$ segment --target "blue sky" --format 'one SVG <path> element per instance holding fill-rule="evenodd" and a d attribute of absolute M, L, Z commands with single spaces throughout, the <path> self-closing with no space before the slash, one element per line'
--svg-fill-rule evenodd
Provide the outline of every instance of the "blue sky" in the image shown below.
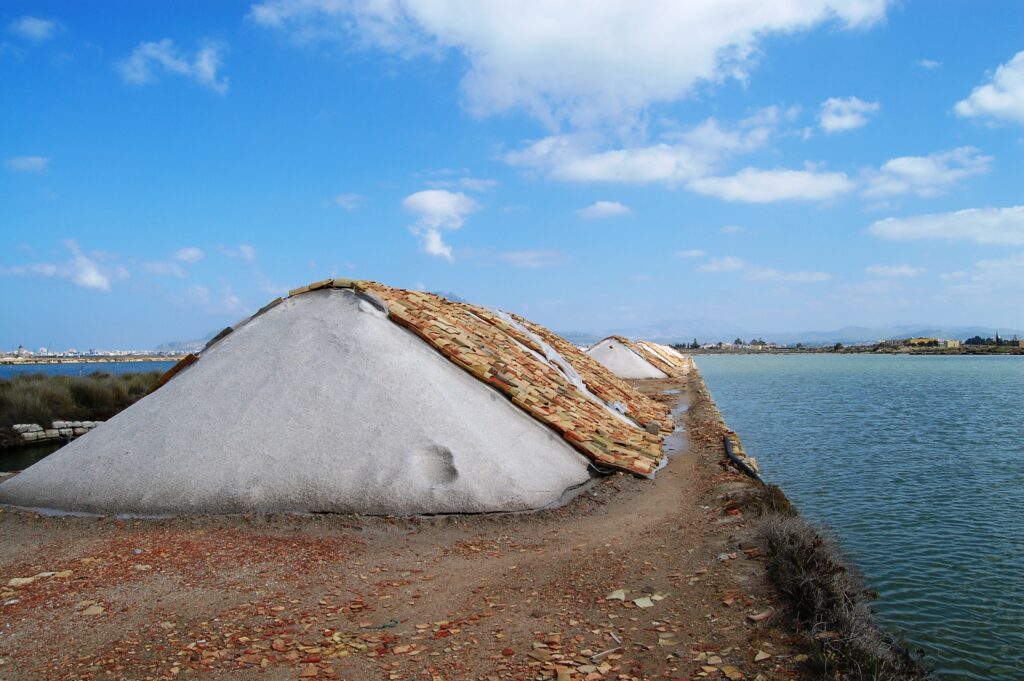
<path fill-rule="evenodd" d="M 407 0 L 264 0 L 257 2 L 5 2 L 0 10 L 0 287 L 0 347 L 148 347 L 167 340 L 195 338 L 236 321 L 291 287 L 333 275 L 372 279 L 398 286 L 452 292 L 472 301 L 518 311 L 559 331 L 628 329 L 673 320 L 699 328 L 737 328 L 759 333 L 902 323 L 1023 327 L 1024 319 L 1024 6 L 1019 2 L 888 2 L 881 0 L 666 2 L 535 2 L 477 3 Z"/>

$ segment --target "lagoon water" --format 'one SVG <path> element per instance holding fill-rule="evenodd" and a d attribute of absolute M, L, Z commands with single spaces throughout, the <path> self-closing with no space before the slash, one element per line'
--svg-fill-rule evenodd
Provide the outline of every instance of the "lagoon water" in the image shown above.
<path fill-rule="evenodd" d="M 85 375 L 95 372 L 104 372 L 112 374 L 117 374 L 139 372 L 163 372 L 175 365 L 176 361 L 118 362 L 77 362 L 46 364 L 0 365 L 0 379 L 8 379 L 20 374 L 31 373 L 41 373 L 49 375 Z"/>
<path fill-rule="evenodd" d="M 697 356 L 697 364 L 728 425 L 739 433 L 749 454 L 758 457 L 765 478 L 780 485 L 808 519 L 829 525 L 880 596 L 873 604 L 883 625 L 904 637 L 916 649 L 921 649 L 941 680 L 982 679 L 1007 681 L 1024 679 L 1024 383 L 1024 357 L 814 355 L 737 356 Z"/>

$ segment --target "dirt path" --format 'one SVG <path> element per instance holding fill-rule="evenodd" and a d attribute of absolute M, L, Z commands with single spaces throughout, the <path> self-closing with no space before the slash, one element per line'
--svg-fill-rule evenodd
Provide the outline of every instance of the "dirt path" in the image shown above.
<path fill-rule="evenodd" d="M 653 481 L 617 474 L 604 479 L 563 508 L 538 514 L 405 519 L 342 516 L 213 518 L 133 521 L 107 518 L 47 518 L 0 510 L 0 679 L 185 678 L 244 679 L 577 679 L 798 678 L 797 642 L 782 628 L 781 614 L 759 624 L 746 617 L 778 606 L 755 551 L 743 552 L 754 521 L 724 502 L 723 495 L 751 484 L 722 465 L 721 422 L 697 375 L 688 382 L 644 382 L 641 389 L 671 403 L 688 432 L 679 451 Z M 29 583 L 4 587 L 10 579 L 40 575 Z"/>

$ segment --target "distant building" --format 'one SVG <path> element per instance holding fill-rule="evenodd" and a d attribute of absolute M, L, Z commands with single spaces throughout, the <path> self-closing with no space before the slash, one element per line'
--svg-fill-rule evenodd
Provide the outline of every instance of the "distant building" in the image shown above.
<path fill-rule="evenodd" d="M 959 348 L 961 345 L 961 341 L 953 339 L 949 339 L 940 341 L 940 347 L 947 348 Z"/>
<path fill-rule="evenodd" d="M 935 338 L 919 337 L 906 339 L 905 344 L 906 345 L 914 347 L 927 346 L 939 346 L 939 340 Z"/>

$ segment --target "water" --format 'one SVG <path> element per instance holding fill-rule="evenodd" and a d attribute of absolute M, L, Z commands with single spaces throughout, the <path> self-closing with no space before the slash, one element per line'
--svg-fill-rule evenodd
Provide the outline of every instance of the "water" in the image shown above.
<path fill-rule="evenodd" d="M 143 362 L 84 362 L 53 364 L 8 365 L 0 365 L 0 379 L 6 379 L 23 373 L 42 373 L 50 375 L 84 375 L 95 372 L 104 372 L 115 374 L 156 371 L 163 372 L 172 367 L 177 361 L 147 361 Z"/>
<path fill-rule="evenodd" d="M 728 425 L 739 433 L 748 452 L 758 458 L 766 479 L 779 484 L 807 518 L 830 525 L 880 598 L 873 604 L 883 625 L 923 651 L 941 679 L 1018 681 L 1024 677 L 1024 534 L 1020 531 L 1024 506 L 1024 357 L 811 355 L 773 356 L 698 356 L 697 364 Z"/>

